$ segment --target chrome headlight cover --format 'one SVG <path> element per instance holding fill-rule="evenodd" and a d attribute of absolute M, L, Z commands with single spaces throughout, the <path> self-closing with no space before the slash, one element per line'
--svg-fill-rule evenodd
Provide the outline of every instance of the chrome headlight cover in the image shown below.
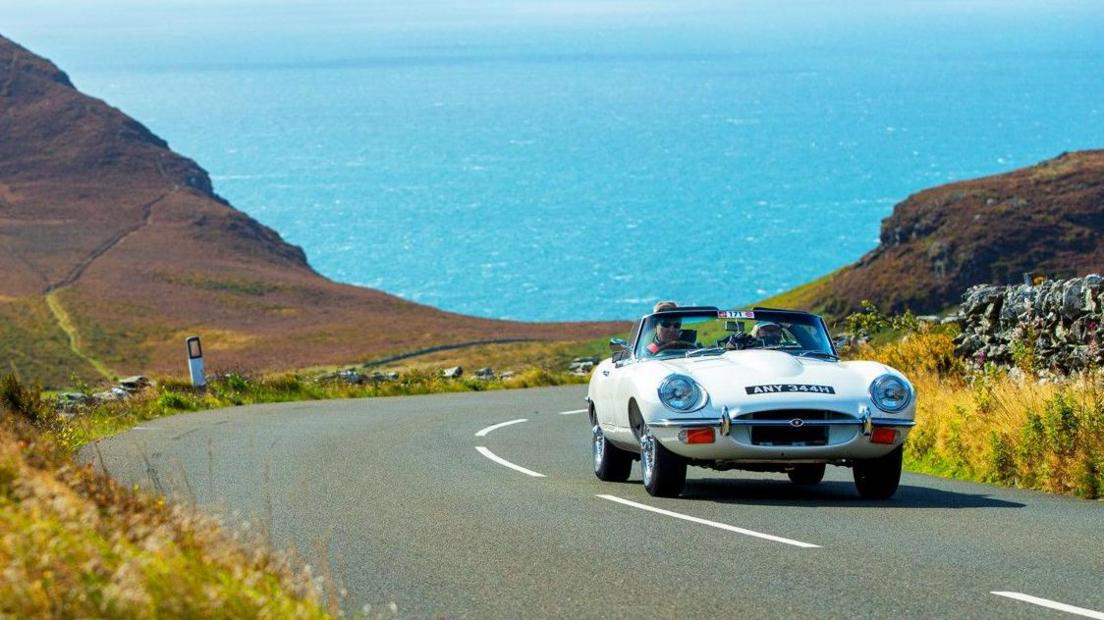
<path fill-rule="evenodd" d="M 707 401 L 707 396 L 703 388 L 689 376 L 680 374 L 671 374 L 664 378 L 660 384 L 658 390 L 659 399 L 667 408 L 679 413 L 687 413 L 696 411 L 704 407 Z"/>
<path fill-rule="evenodd" d="M 899 377 L 889 374 L 884 374 L 875 379 L 870 385 L 869 392 L 872 402 L 878 409 L 890 413 L 897 413 L 903 410 L 912 402 L 913 392 L 908 382 Z"/>

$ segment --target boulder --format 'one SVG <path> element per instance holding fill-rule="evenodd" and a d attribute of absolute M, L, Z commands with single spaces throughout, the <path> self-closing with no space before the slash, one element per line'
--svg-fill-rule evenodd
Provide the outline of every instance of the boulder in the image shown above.
<path fill-rule="evenodd" d="M 983 314 L 988 306 L 996 300 L 1001 298 L 1003 294 L 1002 287 L 987 285 L 978 285 L 968 289 L 964 295 L 964 299 L 961 308 L 963 314 L 969 316 Z"/>
<path fill-rule="evenodd" d="M 337 378 L 349 384 L 358 385 L 365 383 L 367 381 L 367 377 L 355 369 L 345 369 L 337 373 Z"/>
<path fill-rule="evenodd" d="M 134 393 L 151 386 L 151 381 L 145 376 L 138 375 L 125 378 L 119 381 L 119 388 L 126 391 L 128 393 Z"/>
<path fill-rule="evenodd" d="M 1072 320 L 1081 314 L 1084 303 L 1084 289 L 1082 281 L 1079 277 L 1066 282 L 1062 289 L 1062 301 L 1060 310 L 1063 317 Z"/>
<path fill-rule="evenodd" d="M 129 394 L 127 391 L 119 387 L 114 387 L 109 390 L 98 392 L 92 394 L 92 400 L 97 403 L 101 403 L 119 401 L 127 398 Z"/>
<path fill-rule="evenodd" d="M 596 363 L 588 358 L 581 360 L 578 358 L 569 365 L 568 370 L 574 374 L 580 375 L 587 374 L 592 370 Z"/>
<path fill-rule="evenodd" d="M 55 406 L 56 410 L 66 413 L 73 413 L 80 407 L 92 403 L 93 399 L 89 395 L 79 392 L 64 392 L 58 394 Z"/>

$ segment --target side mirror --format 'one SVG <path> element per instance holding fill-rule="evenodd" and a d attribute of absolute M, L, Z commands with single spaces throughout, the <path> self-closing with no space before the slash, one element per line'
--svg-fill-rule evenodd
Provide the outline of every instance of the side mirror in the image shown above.
<path fill-rule="evenodd" d="M 623 339 L 619 338 L 611 338 L 609 342 L 609 347 L 611 351 L 616 353 L 621 352 L 625 350 L 627 346 L 627 342 Z"/>

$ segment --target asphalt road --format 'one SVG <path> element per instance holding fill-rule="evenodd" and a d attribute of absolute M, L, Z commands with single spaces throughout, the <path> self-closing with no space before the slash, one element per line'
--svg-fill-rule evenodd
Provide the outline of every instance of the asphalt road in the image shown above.
<path fill-rule="evenodd" d="M 308 559 L 323 546 L 347 592 L 345 608 L 391 614 L 392 603 L 401 617 L 798 617 L 1077 617 L 1045 606 L 992 592 L 1018 593 L 1104 615 L 1104 503 L 905 474 L 898 494 L 890 501 L 865 501 L 856 496 L 849 469 L 830 467 L 825 482 L 815 487 L 796 487 L 783 474 L 721 473 L 691 467 L 685 494 L 679 499 L 653 499 L 642 489 L 637 466 L 629 483 L 601 483 L 592 474 L 588 423 L 583 408 L 584 387 L 251 406 L 163 418 L 98 444 L 108 471 L 125 482 L 141 484 L 270 531 L 276 546 L 296 545 Z M 527 420 L 484 431 L 485 427 L 519 419 Z M 97 458 L 89 446 L 83 458 Z"/>

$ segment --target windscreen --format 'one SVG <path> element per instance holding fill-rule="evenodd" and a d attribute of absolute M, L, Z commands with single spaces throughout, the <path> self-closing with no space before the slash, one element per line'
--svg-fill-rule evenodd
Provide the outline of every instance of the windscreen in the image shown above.
<path fill-rule="evenodd" d="M 691 355 L 719 355 L 729 351 L 752 349 L 767 349 L 783 351 L 796 355 L 823 357 L 835 357 L 829 338 L 819 317 L 807 314 L 771 311 L 698 311 L 683 313 L 669 311 L 646 317 L 636 351 L 637 357 L 648 358 L 676 357 Z"/>

